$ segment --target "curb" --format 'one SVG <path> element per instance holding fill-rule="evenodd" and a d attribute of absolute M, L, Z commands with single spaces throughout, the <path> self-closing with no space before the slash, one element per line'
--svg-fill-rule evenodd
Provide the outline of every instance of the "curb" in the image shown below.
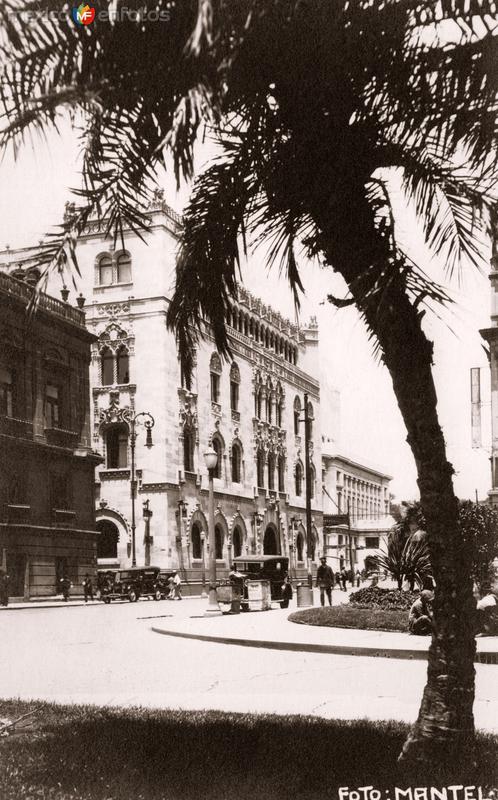
<path fill-rule="evenodd" d="M 427 651 L 419 650 L 366 647 L 354 647 L 342 645 L 326 645 L 267 640 L 243 639 L 231 637 L 189 633 L 169 630 L 152 626 L 151 630 L 156 633 L 174 637 L 224 644 L 288 651 L 355 656 L 362 656 L 386 658 L 395 658 L 413 660 L 427 660 L 428 656 Z"/>
<path fill-rule="evenodd" d="M 215 643 L 287 651 L 365 657 L 392 658 L 406 660 L 427 660 L 429 653 L 425 650 L 398 648 L 380 648 L 364 646 L 327 645 L 269 640 L 244 639 L 232 637 L 190 633 L 165 629 L 152 626 L 151 630 L 156 633 L 168 636 Z M 477 653 L 474 662 L 488 664 L 498 664 L 498 652 L 482 651 Z"/>

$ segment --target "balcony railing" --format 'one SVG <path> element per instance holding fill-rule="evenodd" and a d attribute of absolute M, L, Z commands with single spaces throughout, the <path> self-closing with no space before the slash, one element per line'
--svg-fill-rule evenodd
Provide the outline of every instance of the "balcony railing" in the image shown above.
<path fill-rule="evenodd" d="M 33 434 L 33 425 L 31 421 L 18 418 L 1 415 L 0 418 L 0 432 L 17 438 L 32 438 Z"/>
<path fill-rule="evenodd" d="M 82 327 L 85 327 L 85 315 L 83 311 L 48 295 L 41 293 L 38 300 L 39 307 Z M 35 293 L 35 289 L 26 283 L 20 281 L 4 272 L 0 272 L 0 291 L 16 297 L 22 300 L 26 301 L 26 305 L 31 301 Z"/>
<path fill-rule="evenodd" d="M 52 514 L 53 524 L 57 527 L 65 528 L 66 527 L 73 527 L 76 519 L 76 513 L 74 510 L 62 509 L 52 509 Z"/>
<path fill-rule="evenodd" d="M 73 448 L 78 444 L 79 438 L 79 432 L 67 430 L 60 428 L 50 427 L 52 428 L 45 428 L 45 435 L 48 443 L 56 446 L 68 448 Z"/>

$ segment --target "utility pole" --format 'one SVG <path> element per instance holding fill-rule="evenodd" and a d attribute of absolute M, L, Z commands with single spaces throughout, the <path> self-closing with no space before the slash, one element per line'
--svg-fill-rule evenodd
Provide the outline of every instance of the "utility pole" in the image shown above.
<path fill-rule="evenodd" d="M 314 541 L 312 531 L 311 504 L 311 479 L 310 456 L 310 426 L 308 400 L 308 394 L 304 393 L 304 411 L 305 433 L 305 476 L 306 498 L 306 525 L 307 547 L 307 556 L 308 584 L 311 589 L 312 586 L 312 562 L 314 559 Z"/>

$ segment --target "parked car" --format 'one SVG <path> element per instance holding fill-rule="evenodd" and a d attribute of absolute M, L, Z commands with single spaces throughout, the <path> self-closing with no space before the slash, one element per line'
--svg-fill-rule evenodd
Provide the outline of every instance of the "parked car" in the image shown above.
<path fill-rule="evenodd" d="M 288 573 L 289 565 L 289 559 L 283 556 L 263 555 L 259 556 L 253 555 L 251 556 L 242 556 L 236 557 L 233 561 L 233 568 L 243 577 L 240 579 L 241 587 L 241 606 L 243 610 L 248 610 L 248 595 L 247 582 L 254 580 L 267 580 L 270 584 L 271 601 L 279 602 L 283 599 L 282 594 L 282 587 L 285 577 Z"/>
<path fill-rule="evenodd" d="M 169 589 L 167 581 L 170 573 L 161 572 L 159 567 L 151 566 L 147 567 L 134 567 L 126 569 L 117 569 L 99 570 L 97 574 L 97 597 L 107 604 L 114 600 L 120 600 L 127 599 L 131 602 L 136 602 L 141 597 L 146 597 L 157 601 L 163 599 L 167 596 Z"/>

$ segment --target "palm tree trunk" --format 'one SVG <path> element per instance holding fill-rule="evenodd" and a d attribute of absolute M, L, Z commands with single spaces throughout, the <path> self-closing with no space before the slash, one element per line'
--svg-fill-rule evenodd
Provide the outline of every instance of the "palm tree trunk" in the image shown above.
<path fill-rule="evenodd" d="M 363 307 L 365 318 L 381 344 L 384 361 L 390 372 L 396 397 L 408 432 L 407 440 L 415 457 L 422 507 L 427 523 L 428 543 L 436 586 L 434 605 L 434 628 L 429 652 L 428 675 L 418 718 L 403 748 L 400 761 L 416 770 L 418 764 L 426 774 L 427 767 L 449 770 L 454 779 L 459 764 L 467 769 L 472 762 L 474 731 L 473 711 L 475 642 L 472 623 L 473 608 L 471 570 L 471 553 L 461 537 L 458 521 L 458 504 L 453 489 L 452 477 L 453 469 L 446 456 L 445 444 L 437 412 L 437 400 L 432 374 L 432 343 L 427 340 L 421 325 L 422 315 L 410 301 L 402 284 L 387 287 L 380 305 Z"/>
<path fill-rule="evenodd" d="M 348 285 L 356 304 L 381 347 L 383 360 L 390 373 L 396 398 L 408 433 L 407 439 L 416 462 L 422 509 L 427 523 L 427 539 L 436 586 L 434 604 L 434 627 L 430 646 L 427 679 L 417 721 L 411 730 L 400 757 L 404 775 L 420 771 L 425 779 L 436 774 L 439 768 L 456 779 L 458 768 L 467 769 L 473 760 L 474 724 L 473 718 L 475 641 L 472 621 L 473 605 L 471 573 L 471 553 L 461 536 L 458 521 L 458 503 L 453 490 L 453 468 L 447 459 L 444 438 L 437 414 L 437 399 L 432 373 L 433 346 L 422 330 L 422 314 L 409 298 L 402 272 L 392 263 L 392 245 L 388 236 L 380 236 L 362 186 L 350 186 L 348 194 L 341 195 L 341 203 L 314 205 L 312 214 L 322 232 L 321 248 L 329 264 L 342 274 Z"/>

